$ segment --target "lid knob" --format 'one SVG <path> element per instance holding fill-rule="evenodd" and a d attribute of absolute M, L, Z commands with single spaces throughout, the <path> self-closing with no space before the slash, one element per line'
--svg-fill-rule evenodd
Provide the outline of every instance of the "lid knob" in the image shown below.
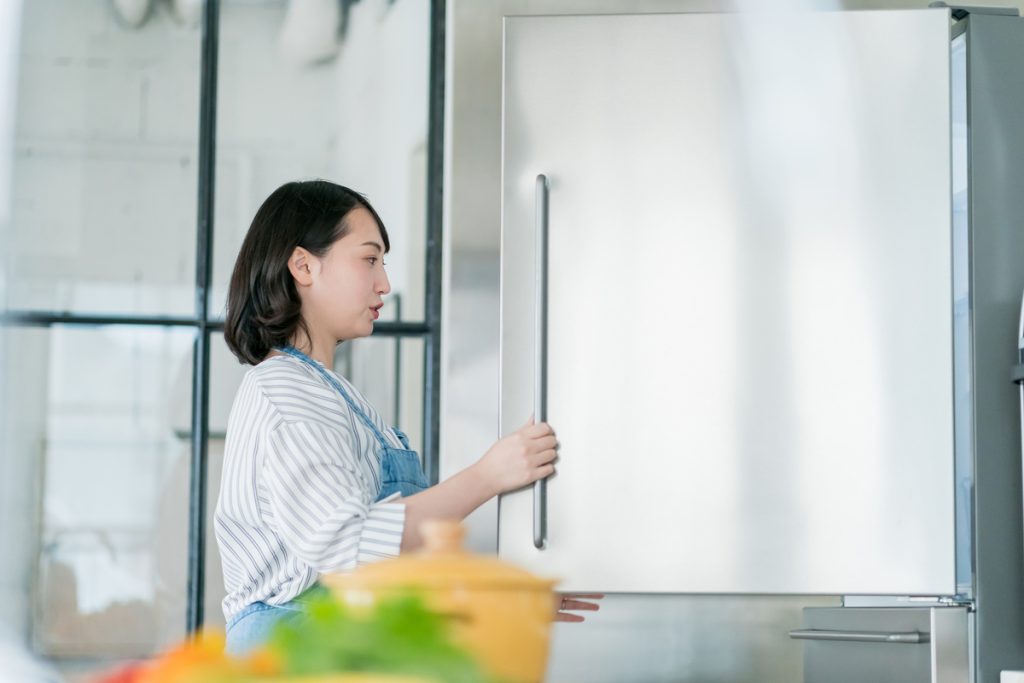
<path fill-rule="evenodd" d="M 422 523 L 420 529 L 424 542 L 426 552 L 461 552 L 465 531 L 463 527 L 457 520 L 429 520 Z"/>

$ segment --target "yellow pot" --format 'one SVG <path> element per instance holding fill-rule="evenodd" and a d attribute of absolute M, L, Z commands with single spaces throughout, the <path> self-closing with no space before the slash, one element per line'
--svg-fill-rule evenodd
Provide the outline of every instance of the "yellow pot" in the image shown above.
<path fill-rule="evenodd" d="M 452 618 L 455 640 L 475 656 L 483 669 L 497 679 L 511 683 L 538 683 L 543 679 L 547 663 L 550 629 L 555 614 L 554 581 L 541 579 L 521 569 L 493 558 L 469 553 L 462 548 L 463 528 L 457 522 L 433 521 L 422 526 L 425 548 L 419 552 L 364 566 L 353 572 L 325 575 L 320 580 L 335 596 L 352 607 L 371 606 L 380 598 L 400 592 L 414 591 L 422 595 L 430 608 Z"/>

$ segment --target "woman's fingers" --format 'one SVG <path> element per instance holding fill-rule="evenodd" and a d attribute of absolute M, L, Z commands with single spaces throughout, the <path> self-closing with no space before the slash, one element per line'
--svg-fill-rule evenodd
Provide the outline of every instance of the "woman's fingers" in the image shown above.
<path fill-rule="evenodd" d="M 557 458 L 558 441 L 550 425 L 544 422 L 535 423 L 532 417 L 524 426 L 498 440 L 484 455 L 479 462 L 481 475 L 489 490 L 499 493 L 514 490 L 550 476 L 554 473 L 553 463 Z"/>
<path fill-rule="evenodd" d="M 564 598 L 561 604 L 561 610 L 588 611 L 597 611 L 600 609 L 600 605 L 587 601 Z"/>
<path fill-rule="evenodd" d="M 555 470 L 554 466 L 551 464 L 547 464 L 531 469 L 527 476 L 526 485 L 532 484 L 537 481 L 548 477 L 554 474 Z"/>
<path fill-rule="evenodd" d="M 531 466 L 536 467 L 553 462 L 558 456 L 557 452 L 553 449 L 549 449 L 527 456 L 527 460 Z"/>
<path fill-rule="evenodd" d="M 534 424 L 531 422 L 523 428 L 523 435 L 532 438 L 537 438 L 549 435 L 553 435 L 554 431 L 548 423 L 544 422 Z"/>
<path fill-rule="evenodd" d="M 557 448 L 557 438 L 551 433 L 533 440 L 530 445 L 530 450 L 539 449 L 527 455 L 527 461 L 530 467 L 534 468 L 531 477 L 531 481 L 535 481 L 549 477 L 554 473 L 553 461 L 558 457 Z"/>
<path fill-rule="evenodd" d="M 554 466 L 550 464 L 546 464 L 533 470 L 530 483 L 537 481 L 537 480 L 546 478 L 554 474 L 555 470 Z"/>
<path fill-rule="evenodd" d="M 568 622 L 577 623 L 582 622 L 585 620 L 583 616 L 564 612 L 557 612 L 555 616 L 555 621 L 560 622 Z"/>
<path fill-rule="evenodd" d="M 534 439 L 531 444 L 532 448 L 539 450 L 543 450 L 556 449 L 558 445 L 557 438 L 553 435 L 546 436 Z"/>
<path fill-rule="evenodd" d="M 602 594 L 563 594 L 556 595 L 557 607 L 557 611 L 555 617 L 555 621 L 566 622 L 580 622 L 584 621 L 584 615 L 572 614 L 573 611 L 598 611 L 601 606 L 589 600 L 599 600 L 605 596 Z"/>

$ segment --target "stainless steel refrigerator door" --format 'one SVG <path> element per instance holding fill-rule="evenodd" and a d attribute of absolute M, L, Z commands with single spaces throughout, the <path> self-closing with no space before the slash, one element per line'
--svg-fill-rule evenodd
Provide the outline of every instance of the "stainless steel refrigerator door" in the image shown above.
<path fill-rule="evenodd" d="M 504 47 L 501 376 L 501 432 L 507 434 L 527 421 L 534 407 L 536 357 L 534 297 L 538 175 L 545 174 L 548 196 L 547 411 L 561 444 L 558 472 L 547 484 L 545 547 L 534 547 L 534 488 L 505 495 L 500 501 L 499 548 L 502 557 L 562 580 L 564 589 L 622 592 L 866 594 L 953 594 L 954 550 L 950 209 L 949 15 L 946 10 L 847 13 L 524 17 L 506 18 Z"/>

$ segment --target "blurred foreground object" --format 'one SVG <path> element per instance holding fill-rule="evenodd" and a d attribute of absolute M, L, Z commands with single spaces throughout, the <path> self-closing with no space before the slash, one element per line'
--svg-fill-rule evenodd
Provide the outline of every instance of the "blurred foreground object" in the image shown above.
<path fill-rule="evenodd" d="M 414 593 L 422 596 L 427 606 L 452 619 L 454 641 L 464 646 L 478 658 L 486 673 L 507 683 L 537 683 L 543 679 L 547 664 L 551 623 L 554 619 L 556 602 L 553 591 L 556 581 L 539 578 L 522 569 L 492 557 L 474 555 L 461 548 L 465 529 L 457 522 L 433 521 L 423 524 L 424 549 L 417 553 L 364 566 L 354 572 L 325 575 L 320 579 L 342 602 L 353 608 L 367 608 L 393 596 Z"/>
<path fill-rule="evenodd" d="M 410 595 L 383 600 L 372 609 L 350 609 L 326 593 L 311 599 L 304 618 L 278 624 L 267 645 L 246 658 L 234 658 L 224 653 L 224 638 L 220 633 L 207 634 L 178 646 L 154 661 L 131 664 L 98 679 L 93 683 L 497 683 L 485 675 L 473 657 L 453 641 L 449 619 L 426 608 L 420 598 Z"/>

